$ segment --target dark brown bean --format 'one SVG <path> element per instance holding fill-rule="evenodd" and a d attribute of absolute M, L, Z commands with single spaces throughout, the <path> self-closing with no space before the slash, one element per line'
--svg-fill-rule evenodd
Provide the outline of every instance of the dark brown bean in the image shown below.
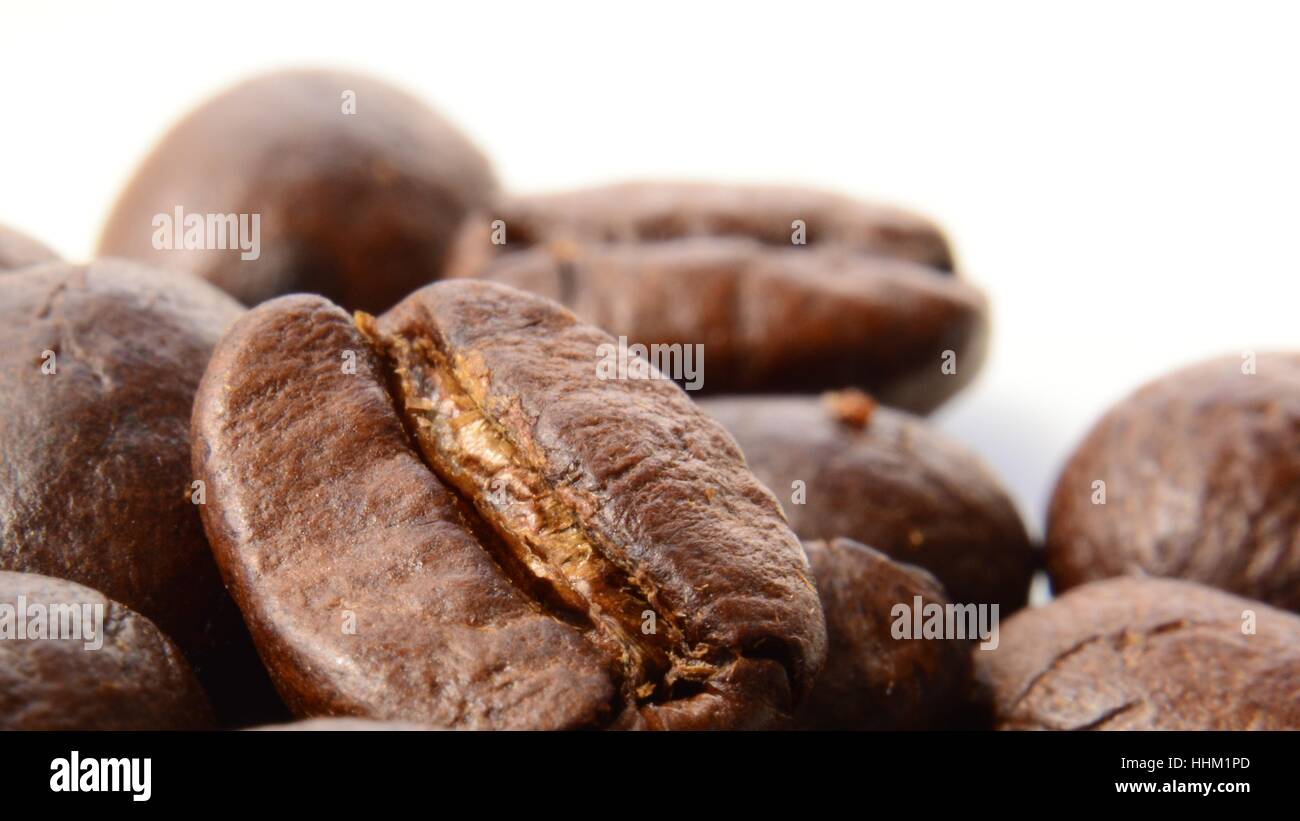
<path fill-rule="evenodd" d="M 1047 562 L 1054 589 L 1063 590 L 1096 579 L 1123 574 L 1167 576 L 1200 582 L 1292 610 L 1300 610 L 1300 353 L 1259 353 L 1252 362 L 1240 356 L 1225 357 L 1180 370 L 1148 384 L 1109 411 L 1075 451 L 1056 485 L 1047 522 Z"/>
<path fill-rule="evenodd" d="M 881 553 L 848 539 L 804 542 L 827 621 L 827 663 L 810 696 L 796 718 L 795 726 L 801 729 L 878 730 L 935 729 L 951 726 L 965 710 L 971 683 L 971 642 L 963 638 L 894 637 L 895 607 L 914 609 L 919 596 L 923 605 L 947 606 L 950 602 L 936 578 L 920 568 L 895 562 Z"/>
<path fill-rule="evenodd" d="M 483 155 L 447 121 L 415 98 L 380 81 L 358 75 L 321 71 L 290 71 L 256 77 L 212 99 L 176 125 L 141 166 L 113 210 L 100 243 L 100 253 L 141 259 L 158 266 L 197 273 L 249 305 L 291 291 L 321 293 L 353 309 L 383 310 L 415 288 L 439 276 L 456 229 L 467 212 L 485 205 L 495 190 L 495 179 Z M 260 256 L 245 260 L 239 248 L 159 249 L 154 242 L 160 215 L 175 232 L 175 209 L 184 215 L 241 214 L 260 218 Z M 346 113 L 347 93 L 354 94 L 355 113 Z"/>
<path fill-rule="evenodd" d="M 700 389 L 711 393 L 814 390 L 864 385 L 889 404 L 921 411 L 931 410 L 973 378 L 983 361 L 987 331 L 986 301 L 978 291 L 946 270 L 952 264 L 944 238 L 933 226 L 916 217 L 812 190 L 639 183 L 550 196 L 513 198 L 465 222 L 451 265 L 451 275 L 482 278 L 530 290 L 561 302 L 585 320 L 643 345 L 702 345 L 707 367 Z M 806 246 L 791 243 L 791 223 L 803 219 L 809 232 Z"/>
<path fill-rule="evenodd" d="M 466 224 L 456 258 L 455 275 L 472 276 L 497 256 L 551 243 L 646 245 L 684 239 L 749 239 L 774 248 L 792 246 L 796 220 L 804 222 L 807 246 L 839 248 L 850 253 L 911 261 L 941 272 L 952 272 L 955 263 L 947 239 L 932 222 L 902 210 L 864 202 L 829 192 L 789 186 L 720 185 L 703 183 L 632 182 L 558 193 L 507 197 L 480 213 L 478 219 Z M 492 221 L 499 218 L 506 225 L 506 243 L 492 243 Z"/>
<path fill-rule="evenodd" d="M 382 732 L 430 731 L 441 728 L 399 721 L 378 721 L 355 718 L 335 718 L 323 717 L 280 724 L 255 727 L 248 729 L 258 731 L 284 731 L 299 732 L 303 731 L 350 732 L 355 731 Z"/>
<path fill-rule="evenodd" d="M 146 618 L 95 591 L 74 583 L 36 574 L 0 571 L 0 730 L 157 730 L 202 729 L 212 726 L 211 712 L 204 694 L 177 647 Z"/>
<path fill-rule="evenodd" d="M 756 476 L 777 494 L 792 527 L 801 538 L 826 540 L 844 536 L 878 549 L 897 561 L 919 565 L 936 575 L 956 603 L 998 604 L 1003 616 L 1024 605 L 1034 565 L 1033 549 L 1016 508 L 998 481 L 975 455 L 916 417 L 876 405 L 862 393 L 848 392 L 822 397 L 763 397 L 702 400 L 699 407 L 722 423 L 735 436 Z"/>
<path fill-rule="evenodd" d="M 84 584 L 150 618 L 181 646 L 209 689 L 220 713 L 231 721 L 272 716 L 276 704 L 237 611 L 223 589 L 192 498 L 188 429 L 192 400 L 210 353 L 225 326 L 239 315 L 241 308 L 222 292 L 190 276 L 160 274 L 123 261 L 101 261 L 89 265 L 47 264 L 0 276 L 0 444 L 0 569 L 48 574 Z"/>
<path fill-rule="evenodd" d="M 1300 729 L 1300 703 L 1295 696 L 1295 682 L 1300 679 L 1300 618 L 1270 606 L 1187 582 L 1157 578 L 1121 577 L 1079 586 L 1044 607 L 1023 611 L 1003 624 L 998 649 L 974 654 L 978 675 L 994 697 L 998 725 L 1004 729 L 1207 730 Z"/>
<path fill-rule="evenodd" d="M 783 719 L 809 690 L 825 655 L 824 623 L 805 557 L 771 495 L 749 473 L 731 439 L 667 380 L 599 380 L 595 374 L 596 350 L 610 338 L 551 302 L 497 285 L 456 280 L 423 288 L 381 318 L 350 317 L 320 297 L 286 297 L 263 305 L 239 321 L 217 349 L 195 402 L 194 469 L 211 487 L 203 518 L 219 562 L 281 693 L 299 716 L 348 715 L 477 728 L 760 726 Z"/>

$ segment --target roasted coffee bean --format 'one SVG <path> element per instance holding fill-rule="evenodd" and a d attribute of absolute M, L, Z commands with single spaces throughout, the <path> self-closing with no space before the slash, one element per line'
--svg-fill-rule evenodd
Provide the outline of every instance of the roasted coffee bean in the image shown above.
<path fill-rule="evenodd" d="M 44 262 L 57 261 L 57 255 L 50 249 L 36 240 L 16 230 L 0 224 L 0 272 L 18 269 Z"/>
<path fill-rule="evenodd" d="M 558 241 L 583 245 L 612 243 L 637 245 L 693 238 L 715 239 L 727 237 L 749 239 L 771 247 L 790 247 L 795 241 L 796 220 L 804 223 L 806 245 L 841 248 L 847 252 L 909 260 L 944 273 L 953 271 L 953 256 L 943 233 L 931 222 L 902 210 L 870 204 L 825 191 L 794 187 L 727 185 L 696 183 L 634 182 L 552 194 L 507 197 L 479 215 L 489 220 L 467 226 L 455 261 L 465 268 L 454 273 L 471 276 L 498 254 Z M 501 219 L 506 230 L 505 243 L 491 243 L 492 219 Z"/>
<path fill-rule="evenodd" d="M 918 567 L 894 562 L 878 551 L 847 539 L 804 542 L 825 614 L 828 642 L 826 665 L 806 703 L 800 710 L 794 725 L 802 729 L 842 729 L 875 730 L 932 729 L 949 726 L 964 712 L 971 683 L 971 642 L 961 638 L 895 637 L 896 607 L 902 605 L 911 612 L 920 596 L 922 604 L 944 607 L 950 603 L 935 577 Z"/>
<path fill-rule="evenodd" d="M 945 238 L 929 223 L 901 212 L 871 207 L 842 197 L 797 189 L 728 187 L 640 183 L 558 195 L 512 198 L 466 221 L 450 265 L 450 275 L 482 278 L 530 290 L 564 303 L 585 320 L 642 345 L 702 345 L 707 366 L 702 383 L 689 385 L 707 392 L 807 391 L 865 385 L 889 405 L 930 411 L 974 377 L 983 359 L 987 332 L 987 306 L 980 292 L 950 273 L 951 259 Z M 806 223 L 807 245 L 791 242 L 794 220 Z"/>
<path fill-rule="evenodd" d="M 1061 590 L 1092 580 L 1122 574 L 1165 576 L 1200 582 L 1292 610 L 1300 610 L 1300 353 L 1263 353 L 1217 359 L 1174 372 L 1143 387 L 1107 413 L 1076 450 L 1059 479 L 1050 506 L 1047 531 L 1047 562 L 1054 589 Z"/>
<path fill-rule="evenodd" d="M 225 593 L 202 530 L 189 463 L 188 429 L 192 400 L 210 353 L 225 326 L 239 315 L 241 308 L 222 292 L 192 277 L 154 272 L 123 261 L 101 261 L 88 265 L 48 264 L 0 275 L 0 477 L 0 570 L 41 573 L 82 583 L 148 617 L 177 642 L 197 669 L 222 713 L 234 720 L 257 717 L 257 692 L 274 699 L 235 606 Z"/>
<path fill-rule="evenodd" d="M 174 127 L 142 165 L 112 212 L 100 244 L 101 253 L 142 259 L 155 265 L 198 273 L 249 305 L 291 291 L 320 293 L 351 308 L 379 311 L 441 274 L 453 235 L 466 212 L 485 205 L 495 190 L 495 179 L 483 155 L 445 119 L 405 92 L 364 76 L 324 71 L 292 71 L 257 77 L 209 101 Z M 215 242 L 205 234 L 190 242 L 187 220 L 200 219 L 206 233 L 221 214 L 235 221 L 215 224 L 217 241 L 245 223 L 245 237 L 251 240 L 256 216 L 259 245 Z"/>
<path fill-rule="evenodd" d="M 328 732 L 361 731 L 389 732 L 400 731 L 429 731 L 441 728 L 407 722 L 393 721 L 379 721 L 356 718 L 337 718 L 323 717 L 280 724 L 249 728 L 256 731 L 324 731 Z"/>
<path fill-rule="evenodd" d="M 999 727 L 1006 729 L 1127 729 L 1180 730 L 1300 729 L 1300 700 L 1296 699 L 1295 682 L 1300 680 L 1300 617 L 1267 605 L 1188 582 L 1147 577 L 1121 577 L 1082 585 L 1042 607 L 1024 611 L 1003 623 L 997 650 L 975 653 L 977 674 L 994 696 Z"/>
<path fill-rule="evenodd" d="M 213 723 L 206 697 L 177 647 L 146 618 L 95 591 L 71 582 L 37 574 L 0 571 L 0 730 L 166 730 L 207 728 Z"/>
<path fill-rule="evenodd" d="M 977 457 L 918 418 L 876 405 L 868 396 L 852 390 L 822 397 L 764 397 L 703 400 L 699 407 L 722 423 L 736 438 L 756 476 L 777 494 L 793 530 L 804 539 L 831 539 L 843 535 L 880 550 L 898 561 L 916 564 L 935 574 L 956 603 L 998 605 L 1003 616 L 1024 605 L 1034 565 L 1034 552 L 1017 510 L 1004 489 Z"/>
<path fill-rule="evenodd" d="M 553 303 L 497 284 L 455 280 L 423 288 L 377 320 L 360 313 L 355 320 L 322 298 L 296 295 L 265 303 L 240 320 L 217 348 L 195 402 L 194 470 L 210 487 L 203 520 L 220 566 L 283 696 L 299 716 L 346 715 L 473 728 L 651 727 L 759 727 L 786 717 L 811 687 L 825 653 L 824 621 L 801 546 L 782 520 L 777 501 L 748 472 L 732 439 L 670 382 L 659 379 L 600 380 L 595 375 L 596 352 L 611 339 Z"/>

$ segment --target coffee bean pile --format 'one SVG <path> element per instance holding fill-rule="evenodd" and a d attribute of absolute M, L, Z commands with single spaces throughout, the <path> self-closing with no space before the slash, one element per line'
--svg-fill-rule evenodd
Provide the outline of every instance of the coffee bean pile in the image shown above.
<path fill-rule="evenodd" d="M 206 102 L 161 138 L 110 210 L 95 261 L 70 263 L 34 239 L 0 226 L 0 729 L 1300 729 L 1300 352 L 1236 353 L 1163 376 L 1108 411 L 1067 462 L 1052 498 L 1045 544 L 1036 546 L 1004 486 L 967 447 L 939 433 L 924 417 L 975 379 L 989 346 L 990 308 L 937 225 L 919 215 L 812 188 L 691 182 L 626 182 L 544 195 L 508 192 L 471 139 L 416 97 L 371 77 L 300 70 L 256 77 Z M 1029 608 L 1031 578 L 1045 571 L 1057 598 Z"/>

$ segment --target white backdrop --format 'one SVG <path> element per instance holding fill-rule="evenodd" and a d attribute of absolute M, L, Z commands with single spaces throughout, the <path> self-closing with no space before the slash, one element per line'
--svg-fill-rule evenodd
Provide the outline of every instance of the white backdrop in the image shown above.
<path fill-rule="evenodd" d="M 290 65 L 329 65 L 369 71 L 418 91 L 483 144 L 509 187 L 536 190 L 642 177 L 804 182 L 914 207 L 939 219 L 951 233 L 966 272 L 993 298 L 996 334 L 980 381 L 938 414 L 939 424 L 980 451 L 1006 481 L 1036 528 L 1060 462 L 1102 409 L 1138 384 L 1173 366 L 1219 352 L 1299 346 L 1300 218 L 1300 10 L 1255 3 L 859 3 L 707 4 L 702 1 L 629 5 L 494 2 L 489 4 L 353 3 L 63 3 L 0 0 L 0 221 L 27 230 L 74 259 L 91 254 L 105 211 L 137 161 L 175 117 L 223 86 L 253 72 Z"/>

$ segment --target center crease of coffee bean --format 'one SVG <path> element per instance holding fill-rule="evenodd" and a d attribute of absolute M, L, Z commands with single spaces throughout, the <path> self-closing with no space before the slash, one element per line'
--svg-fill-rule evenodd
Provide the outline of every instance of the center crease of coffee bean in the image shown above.
<path fill-rule="evenodd" d="M 643 573 L 618 565 L 602 547 L 602 538 L 584 525 L 573 500 L 547 480 L 541 460 L 511 438 L 502 424 L 491 416 L 470 387 L 482 379 L 464 361 L 453 361 L 429 338 L 382 334 L 373 317 L 359 312 L 354 321 L 384 363 L 389 386 L 410 435 L 429 468 L 464 499 L 510 555 L 496 555 L 491 544 L 484 545 L 505 573 L 543 609 L 560 608 L 584 622 L 590 639 L 618 659 L 623 689 L 638 702 L 670 700 L 678 682 L 703 682 L 717 673 L 717 668 L 703 658 L 708 648 L 691 648 L 665 607 L 656 605 L 657 591 Z"/>

